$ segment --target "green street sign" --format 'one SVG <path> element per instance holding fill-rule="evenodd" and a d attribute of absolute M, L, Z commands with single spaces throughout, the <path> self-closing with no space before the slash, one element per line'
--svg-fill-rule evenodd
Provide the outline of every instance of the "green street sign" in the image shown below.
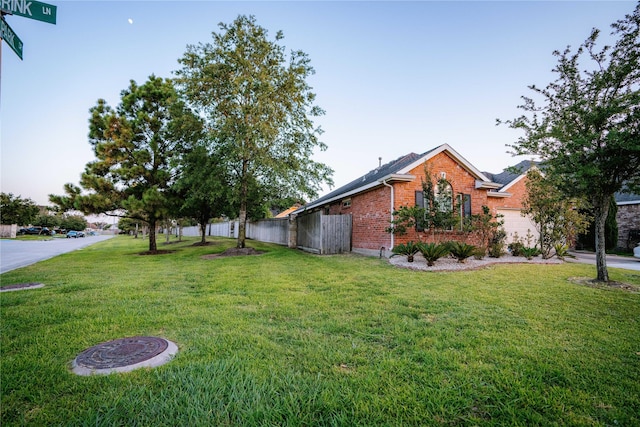
<path fill-rule="evenodd" d="M 0 9 L 6 13 L 29 18 L 45 22 L 52 24 L 56 24 L 56 19 L 57 7 L 53 5 L 48 4 L 32 0 L 0 0 Z"/>
<path fill-rule="evenodd" d="M 23 57 L 23 43 L 3 18 L 0 24 L 0 32 L 1 38 L 7 42 L 7 43 L 18 56 L 22 61 Z"/>

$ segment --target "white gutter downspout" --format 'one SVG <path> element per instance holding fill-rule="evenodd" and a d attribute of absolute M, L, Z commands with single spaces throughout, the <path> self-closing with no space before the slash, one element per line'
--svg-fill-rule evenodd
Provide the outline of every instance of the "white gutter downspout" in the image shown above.
<path fill-rule="evenodd" d="M 382 181 L 383 184 L 391 189 L 391 193 L 390 212 L 390 218 L 391 222 L 393 221 L 394 203 L 394 188 L 392 185 L 388 184 L 386 179 Z M 394 233 L 390 233 L 391 243 L 391 245 L 389 249 L 390 251 L 393 249 L 394 245 Z"/>

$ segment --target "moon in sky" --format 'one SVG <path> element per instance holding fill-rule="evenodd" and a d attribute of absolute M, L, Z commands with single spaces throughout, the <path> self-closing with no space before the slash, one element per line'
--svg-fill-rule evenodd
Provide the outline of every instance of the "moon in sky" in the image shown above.
<path fill-rule="evenodd" d="M 129 18 L 128 21 L 129 24 L 133 24 L 133 19 Z"/>

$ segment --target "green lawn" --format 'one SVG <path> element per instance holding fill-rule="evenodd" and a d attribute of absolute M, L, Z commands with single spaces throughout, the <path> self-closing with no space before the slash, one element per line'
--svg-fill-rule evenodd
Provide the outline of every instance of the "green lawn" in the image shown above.
<path fill-rule="evenodd" d="M 146 240 L 119 237 L 0 276 L 1 285 L 41 281 L 45 288 L 0 294 L 1 425 L 277 426 L 546 425 L 640 425 L 640 294 L 619 290 L 596 289 L 568 282 L 568 276 L 595 276 L 595 268 L 583 265 L 503 265 L 476 271 L 441 273 L 400 270 L 377 258 L 312 255 L 274 245 L 250 242 L 251 246 L 267 252 L 261 256 L 207 259 L 201 257 L 234 245 L 232 240 L 218 239 L 209 247 L 192 246 L 195 240 L 159 247 L 175 250 L 172 254 L 153 256 L 136 255 L 148 249 Z M 69 371 L 70 362 L 82 351 L 101 342 L 137 335 L 161 336 L 177 343 L 180 349 L 175 359 L 161 367 L 105 376 L 78 377 Z M 611 279 L 640 285 L 640 273 L 610 269 Z"/>

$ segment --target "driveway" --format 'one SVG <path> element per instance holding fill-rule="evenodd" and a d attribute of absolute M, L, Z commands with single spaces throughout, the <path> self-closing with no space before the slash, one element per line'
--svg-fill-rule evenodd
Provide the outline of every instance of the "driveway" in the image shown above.
<path fill-rule="evenodd" d="M 44 260 L 54 257 L 61 254 L 85 247 L 113 237 L 112 235 L 101 235 L 99 236 L 89 236 L 82 238 L 51 238 L 47 240 L 30 241 L 26 240 L 0 239 L 0 274 Z"/>
<path fill-rule="evenodd" d="M 627 269 L 630 270 L 640 271 L 640 259 L 632 257 L 624 257 L 613 255 L 606 255 L 607 267 Z M 577 258 L 566 257 L 565 260 L 569 262 L 585 263 L 586 264 L 596 265 L 596 260 L 595 253 L 591 252 L 577 251 L 571 251 L 571 254 Z"/>

